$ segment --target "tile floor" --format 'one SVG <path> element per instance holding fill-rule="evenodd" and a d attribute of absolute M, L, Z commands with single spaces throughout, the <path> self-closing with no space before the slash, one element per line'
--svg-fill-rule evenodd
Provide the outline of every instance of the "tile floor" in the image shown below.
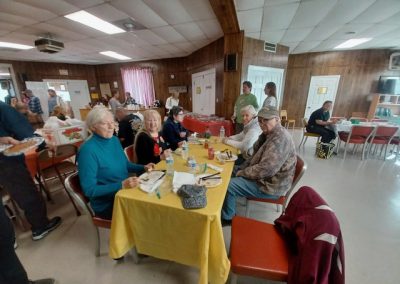
<path fill-rule="evenodd" d="M 314 141 L 310 138 L 305 147 L 299 151 L 309 166 L 299 185 L 308 185 L 316 189 L 336 212 L 341 224 L 345 244 L 346 260 L 346 282 L 351 284 L 400 283 L 400 201 L 400 156 L 384 161 L 376 158 L 360 161 L 360 155 L 348 155 L 344 161 L 341 154 L 328 160 L 321 160 L 314 157 Z M 64 220 L 62 226 L 41 241 L 33 242 L 30 238 L 30 232 L 18 232 L 18 247 L 17 252 L 31 279 L 36 279 L 51 276 L 57 279 L 59 283 L 67 284 L 94 283 L 100 284 L 117 283 L 197 283 L 198 277 L 197 269 L 166 261 L 146 257 L 139 265 L 134 264 L 133 259 L 129 254 L 123 261 L 117 262 L 107 256 L 108 231 L 102 231 L 102 254 L 98 259 L 94 255 L 93 236 L 85 216 L 77 217 L 63 190 L 59 190 L 54 193 L 55 204 L 48 204 L 49 216 L 60 215 Z M 253 203 L 251 216 L 271 223 L 278 215 L 274 206 Z M 240 277 L 238 283 L 270 283 L 267 281 L 245 277 Z M 230 228 L 224 227 L 227 248 L 230 240 Z M 302 135 L 297 129 L 293 135 L 297 146 Z M 244 208 L 238 203 L 238 212 L 244 214 Z"/>

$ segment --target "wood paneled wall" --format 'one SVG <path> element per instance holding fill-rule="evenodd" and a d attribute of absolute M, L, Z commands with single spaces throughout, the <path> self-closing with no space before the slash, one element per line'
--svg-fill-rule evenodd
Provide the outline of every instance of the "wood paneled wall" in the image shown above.
<path fill-rule="evenodd" d="M 1 64 L 2 63 L 12 64 L 15 74 L 17 82 L 18 87 L 20 91 L 25 90 L 26 87 L 24 82 L 22 80 L 22 76 L 26 77 L 27 81 L 42 81 L 42 79 L 54 79 L 77 80 L 87 80 L 89 88 L 92 87 L 97 87 L 97 81 L 95 71 L 95 67 L 91 65 L 72 64 L 62 63 L 31 62 L 25 61 L 16 61 L 0 60 Z M 60 69 L 68 70 L 68 76 L 58 74 Z"/>
<path fill-rule="evenodd" d="M 109 83 L 112 90 L 113 88 L 113 82 L 117 82 L 120 93 L 121 94 L 125 92 L 122 79 L 121 72 L 121 67 L 140 67 L 142 68 L 147 67 L 152 68 L 155 93 L 156 99 L 159 99 L 164 106 L 166 100 L 170 95 L 168 92 L 168 86 L 189 85 L 190 80 L 188 78 L 186 63 L 186 58 L 173 58 L 167 59 L 146 61 L 123 63 L 97 65 L 95 66 L 98 83 Z M 189 93 L 180 94 L 180 104 L 186 109 L 191 109 L 191 103 L 189 99 Z M 170 75 L 175 75 L 173 80 Z"/>
<path fill-rule="evenodd" d="M 309 53 L 289 56 L 288 68 L 287 73 L 282 108 L 287 109 L 289 118 L 296 119 L 296 125 L 299 126 L 305 110 L 311 76 L 334 75 L 341 75 L 332 116 L 341 116 L 350 117 L 352 112 L 368 112 L 369 105 L 368 96 L 376 92 L 378 82 L 380 75 L 393 75 L 400 76 L 400 71 L 392 71 L 388 70 L 390 54 L 394 51 L 388 50 L 363 50 L 332 52 Z"/>

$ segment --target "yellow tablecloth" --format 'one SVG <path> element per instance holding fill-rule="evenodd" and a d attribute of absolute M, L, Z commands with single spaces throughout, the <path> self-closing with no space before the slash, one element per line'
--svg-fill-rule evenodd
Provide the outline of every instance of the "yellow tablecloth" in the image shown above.
<path fill-rule="evenodd" d="M 150 195 L 138 189 L 130 189 L 120 190 L 115 198 L 110 238 L 110 248 L 109 253 L 112 258 L 119 258 L 135 246 L 139 253 L 173 261 L 183 264 L 198 267 L 200 271 L 199 283 L 225 283 L 229 274 L 230 264 L 225 247 L 220 217 L 221 210 L 233 167 L 233 163 L 229 162 L 223 165 L 219 164 L 216 159 L 212 161 L 207 160 L 207 150 L 201 145 L 190 145 L 190 155 L 195 156 L 198 163 L 210 162 L 224 169 L 221 175 L 223 180 L 220 186 L 207 189 L 207 206 L 201 209 L 193 210 L 186 210 L 182 207 L 180 197 L 172 192 L 163 195 L 160 200 L 156 195 Z M 174 155 L 174 167 L 176 171 L 187 171 L 188 169 L 181 157 Z M 216 150 L 222 150 L 226 148 L 233 149 L 223 144 L 218 143 L 210 145 Z M 157 169 L 165 169 L 165 162 L 163 161 L 157 165 Z M 213 169 L 208 169 L 206 173 L 215 173 Z"/>

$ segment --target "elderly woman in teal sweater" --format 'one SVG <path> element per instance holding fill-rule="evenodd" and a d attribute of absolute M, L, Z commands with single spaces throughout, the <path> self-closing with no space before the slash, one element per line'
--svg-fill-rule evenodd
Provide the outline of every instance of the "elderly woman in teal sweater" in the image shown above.
<path fill-rule="evenodd" d="M 93 133 L 80 148 L 78 155 L 78 167 L 81 186 L 85 195 L 89 198 L 90 204 L 96 216 L 106 219 L 111 219 L 115 194 L 122 188 L 135 188 L 139 183 L 138 177 L 129 177 L 128 173 L 135 173 L 138 175 L 142 173 L 153 169 L 154 164 L 140 165 L 129 162 L 117 137 L 113 135 L 115 128 L 115 122 L 112 113 L 107 109 L 103 107 L 96 107 L 87 115 L 86 122 L 88 129 Z"/>

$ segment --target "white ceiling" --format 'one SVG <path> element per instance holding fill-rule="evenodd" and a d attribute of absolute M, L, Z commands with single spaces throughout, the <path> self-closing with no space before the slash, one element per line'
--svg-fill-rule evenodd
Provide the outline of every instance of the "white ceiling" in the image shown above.
<path fill-rule="evenodd" d="M 236 9 L 240 27 L 245 31 L 245 36 L 275 43 L 279 43 L 289 47 L 291 54 L 332 50 L 336 46 L 348 39 L 355 38 L 373 38 L 372 40 L 356 47 L 355 49 L 378 48 L 387 48 L 400 49 L 400 0 L 235 0 Z M 346 34 L 353 31 L 353 34 Z"/>
<path fill-rule="evenodd" d="M 134 61 L 185 56 L 221 37 L 223 33 L 208 0 L 0 0 L 0 40 L 30 45 L 40 36 L 50 33 L 56 39 L 65 43 L 65 49 L 57 54 L 42 53 L 34 49 L 22 51 L 7 49 L 0 49 L 0 59 L 62 62 L 92 64 L 112 63 L 121 61 L 100 55 L 100 51 L 111 50 L 130 57 Z M 290 46 L 290 53 L 299 53 L 332 50 L 333 47 L 350 38 L 373 37 L 371 41 L 363 44 L 356 48 L 391 48 L 400 49 L 400 0 L 235 0 L 236 7 L 240 28 L 245 30 L 245 36 Z M 131 18 L 145 26 L 146 30 L 109 35 L 64 18 L 63 16 L 83 9 L 109 22 Z"/>
<path fill-rule="evenodd" d="M 41 53 L 35 49 L 25 50 L 0 49 L 0 58 L 4 59 L 63 62 L 93 64 L 120 62 L 119 60 L 103 56 L 98 52 L 110 50 L 132 58 L 132 61 L 152 59 L 180 57 L 185 56 L 223 36 L 222 30 L 208 0 L 46 0 L 0 0 L 0 41 L 19 43 L 33 46 L 36 39 L 40 36 L 50 33 L 54 39 L 62 41 L 65 45 L 65 49 L 58 53 L 54 54 Z M 147 29 L 134 32 L 127 32 L 113 35 L 109 35 L 70 20 L 62 16 L 83 9 L 108 22 L 113 22 L 124 19 L 131 18 L 145 26 Z"/>

